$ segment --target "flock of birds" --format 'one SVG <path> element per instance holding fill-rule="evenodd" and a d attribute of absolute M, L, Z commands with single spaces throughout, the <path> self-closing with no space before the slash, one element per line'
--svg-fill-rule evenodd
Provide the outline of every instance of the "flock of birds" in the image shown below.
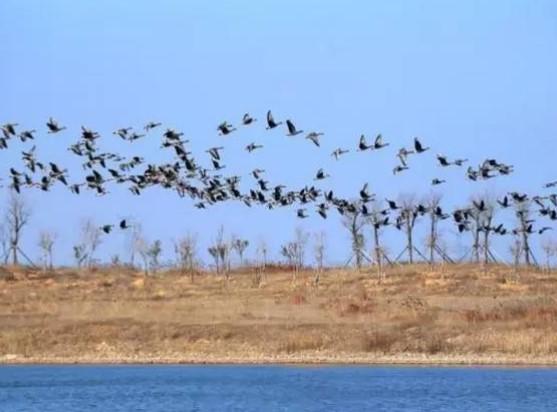
<path fill-rule="evenodd" d="M 364 184 L 355 200 L 338 197 L 332 190 L 322 190 L 313 183 L 297 190 L 288 190 L 284 184 L 272 185 L 265 177 L 265 169 L 256 169 L 251 172 L 254 182 L 253 187 L 244 192 L 240 190 L 240 176 L 223 174 L 223 146 L 207 148 L 211 168 L 203 167 L 188 149 L 188 141 L 180 131 L 169 129 L 163 130 L 161 149 L 173 151 L 173 162 L 158 164 L 147 163 L 143 157 L 123 155 L 102 151 L 98 144 L 101 134 L 82 125 L 78 141 L 68 147 L 69 151 L 80 158 L 86 174 L 84 181 L 72 182 L 67 168 L 53 162 L 44 162 L 39 159 L 35 145 L 21 152 L 23 169 L 10 168 L 9 186 L 18 193 L 24 188 L 37 188 L 47 192 L 56 184 L 65 185 L 75 195 L 90 189 L 100 195 L 108 194 L 107 185 L 111 183 L 126 185 L 133 195 L 140 195 L 146 188 L 159 187 L 176 191 L 179 196 L 193 199 L 196 207 L 202 209 L 217 203 L 236 200 L 248 205 L 262 205 L 270 209 L 295 205 L 297 217 L 303 219 L 308 217 L 308 210 L 311 206 L 325 220 L 332 208 L 342 215 L 360 213 L 365 217 L 374 216 L 373 223 L 376 227 L 392 225 L 401 230 L 409 213 L 417 217 L 430 213 L 443 220 L 452 217 L 460 232 L 471 230 L 474 214 L 484 212 L 488 206 L 484 201 L 473 202 L 470 207 L 445 213 L 439 205 L 431 208 L 419 203 L 410 209 L 398 205 L 395 201 L 386 199 L 386 209 L 370 208 L 370 202 L 376 201 L 375 195 L 370 192 L 368 184 Z M 499 207 L 506 208 L 526 202 L 538 204 L 540 215 L 557 221 L 557 194 L 530 198 L 525 194 L 513 192 L 498 201 Z M 471 181 L 485 180 L 511 174 L 514 167 L 494 159 L 486 159 L 476 167 L 468 166 L 464 176 Z M 305 132 L 297 128 L 292 120 L 276 121 L 270 109 L 265 118 L 266 130 L 279 129 L 284 122 L 287 137 L 303 135 L 308 142 L 320 148 L 323 133 L 315 131 Z M 396 154 L 397 162 L 392 171 L 396 175 L 409 170 L 411 156 L 418 156 L 430 150 L 419 138 L 414 138 L 411 147 L 401 147 Z M 382 150 L 390 145 L 379 133 L 371 142 L 362 134 L 354 148 L 337 147 L 330 155 L 337 161 L 352 150 L 359 152 Z M 6 123 L 0 127 L 0 149 L 8 149 L 13 138 L 24 142 L 35 141 L 36 130 L 19 130 L 18 123 Z M 127 126 L 112 133 L 124 141 L 133 142 L 146 137 L 163 127 L 160 122 L 149 122 L 139 131 Z M 529 218 L 527 227 L 508 230 L 501 224 L 477 228 L 502 235 L 523 231 L 542 233 L 551 229 L 548 225 L 534 230 L 534 220 Z M 251 127 L 258 121 L 246 112 L 238 128 L 226 121 L 217 126 L 218 135 L 227 136 L 236 132 L 241 127 Z M 438 153 L 436 159 L 440 167 L 464 167 L 469 159 L 451 159 Z M 46 123 L 46 133 L 57 135 L 68 129 L 52 117 Z M 115 227 L 124 230 L 131 226 L 124 218 L 117 224 L 105 224 L 100 229 L 109 234 Z M 315 173 L 314 182 L 326 180 L 329 176 L 322 167 Z M 262 148 L 262 144 L 251 142 L 244 148 L 249 154 Z M 443 179 L 433 178 L 430 185 L 436 186 L 445 183 Z M 557 181 L 546 184 L 546 188 L 557 187 Z"/>

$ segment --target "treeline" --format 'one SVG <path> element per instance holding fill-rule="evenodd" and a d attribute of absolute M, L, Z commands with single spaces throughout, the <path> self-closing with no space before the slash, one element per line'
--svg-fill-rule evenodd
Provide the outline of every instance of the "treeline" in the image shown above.
<path fill-rule="evenodd" d="M 507 198 L 500 200 L 489 194 L 472 196 L 469 204 L 448 214 L 441 208 L 441 195 L 431 194 L 418 202 L 415 195 L 400 196 L 397 201 L 373 202 L 343 212 L 342 225 L 350 239 L 351 251 L 344 264 L 360 268 L 372 265 L 380 270 L 386 265 L 406 263 L 413 263 L 417 260 L 433 265 L 440 263 L 474 262 L 479 264 L 508 263 L 517 266 L 521 264 L 551 267 L 553 258 L 557 253 L 557 243 L 546 235 L 539 244 L 544 257 L 542 262 L 537 260 L 532 247 L 532 236 L 541 235 L 553 229 L 549 226 L 535 227 L 534 206 L 543 204 L 537 198 L 511 202 Z M 267 242 L 261 239 L 255 243 L 236 235 L 227 235 L 222 225 L 206 249 L 202 249 L 197 234 L 189 233 L 172 242 L 173 260 L 162 263 L 163 244 L 161 240 L 148 241 L 139 222 L 132 222 L 127 230 L 128 252 L 126 261 L 115 253 L 107 263 L 141 268 L 147 273 L 155 273 L 163 268 L 173 267 L 192 277 L 207 265 L 203 263 L 202 255 L 208 256 L 210 268 L 228 277 L 233 266 L 250 266 L 262 273 L 270 263 L 277 263 L 277 255 L 281 263 L 293 269 L 294 275 L 304 267 L 313 266 L 319 275 L 326 266 L 327 240 L 325 232 L 311 233 L 297 227 L 292 239 L 280 245 L 278 252 L 269 250 Z M 56 233 L 44 230 L 39 232 L 36 244 L 40 252 L 39 266 L 20 248 L 23 232 L 29 225 L 32 213 L 30 207 L 20 195 L 10 192 L 0 230 L 0 258 L 4 264 L 27 264 L 41 267 L 45 270 L 54 268 L 53 256 L 58 237 Z M 91 267 L 101 264 L 96 255 L 105 235 L 101 227 L 91 219 L 85 219 L 80 226 L 77 240 L 72 247 L 72 254 L 76 268 Z M 442 225 L 456 228 L 458 233 L 469 233 L 469 245 L 467 253 L 458 257 L 450 253 L 441 231 Z M 405 236 L 405 247 L 398 255 L 392 254 L 384 240 L 385 230 L 396 230 Z M 509 238 L 507 254 L 512 260 L 507 261 L 492 250 L 493 236 Z M 424 242 L 416 242 L 416 228 L 420 222 L 427 234 Z M 506 217 L 499 214 L 506 210 L 512 210 Z M 253 258 L 249 261 L 245 258 L 248 253 Z M 543 214 L 543 209 L 538 209 L 538 213 Z"/>

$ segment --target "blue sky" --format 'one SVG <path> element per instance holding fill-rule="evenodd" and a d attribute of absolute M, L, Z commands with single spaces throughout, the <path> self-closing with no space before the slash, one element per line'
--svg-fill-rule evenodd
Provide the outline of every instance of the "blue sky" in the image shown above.
<path fill-rule="evenodd" d="M 39 134 L 37 144 L 40 158 L 55 159 L 73 170 L 80 164 L 64 149 L 78 138 L 80 125 L 87 125 L 103 134 L 103 148 L 128 154 L 139 153 L 153 162 L 170 160 L 159 148 L 158 136 L 129 146 L 110 134 L 116 127 L 139 126 L 153 119 L 184 132 L 201 163 L 209 164 L 204 148 L 224 144 L 226 172 L 243 174 L 247 188 L 249 170 L 263 166 L 270 181 L 296 187 L 309 183 L 320 166 L 333 176 L 319 185 L 353 197 L 365 181 L 380 198 L 411 192 L 428 194 L 432 177 L 446 178 L 448 183 L 441 188 L 447 208 L 463 204 L 472 193 L 518 191 L 539 192 L 544 182 L 557 179 L 553 159 L 557 142 L 557 4 L 552 1 L 343 1 L 241 1 L 219 2 L 193 1 L 137 1 L 5 0 L 0 3 L 0 48 L 1 122 L 16 121 L 28 128 L 44 129 L 45 120 L 52 115 L 68 126 L 68 133 L 55 135 Z M 301 222 L 292 209 L 270 211 L 238 205 L 222 205 L 200 212 L 190 202 L 155 188 L 138 199 L 117 187 L 103 199 L 91 194 L 77 197 L 60 187 L 51 193 L 26 192 L 33 209 L 32 227 L 25 233 L 24 250 L 37 257 L 37 232 L 42 229 L 54 229 L 59 235 L 56 261 L 69 264 L 81 219 L 92 215 L 100 224 L 131 216 L 142 223 L 148 237 L 165 241 L 167 259 L 171 257 L 171 241 L 187 231 L 198 232 L 204 250 L 219 226 L 255 242 L 263 236 L 274 250 L 290 237 L 295 227 L 328 232 L 329 261 L 340 262 L 349 254 L 347 236 L 335 213 L 325 222 L 315 215 Z M 515 165 L 514 176 L 474 184 L 463 180 L 464 170 L 440 171 L 433 156 L 438 152 L 453 157 L 467 157 L 475 165 L 488 156 Z M 321 151 L 302 138 L 286 138 L 284 130 L 265 132 L 262 121 L 268 108 L 280 119 L 292 118 L 300 129 L 325 132 Z M 383 152 L 351 154 L 335 163 L 328 154 L 338 146 L 354 148 L 361 133 L 371 138 L 380 132 L 392 145 Z M 412 162 L 410 172 L 392 177 L 396 149 L 411 142 L 418 135 L 433 150 Z M 261 119 L 255 127 L 222 138 L 214 129 L 223 119 L 237 124 L 245 111 Z M 125 235 L 118 233 L 106 239 L 98 256 L 104 258 L 117 253 L 127 257 Z M 20 164 L 19 143 L 0 153 L 2 175 L 13 164 Z M 402 248 L 402 235 L 390 229 L 387 234 L 392 254 Z M 260 152 L 249 155 L 242 148 L 253 140 L 266 145 Z M 447 241 L 457 246 L 451 225 L 446 224 Z"/>

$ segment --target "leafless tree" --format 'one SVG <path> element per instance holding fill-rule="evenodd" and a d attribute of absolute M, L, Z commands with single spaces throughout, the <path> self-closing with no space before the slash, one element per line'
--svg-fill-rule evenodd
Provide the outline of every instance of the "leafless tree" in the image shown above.
<path fill-rule="evenodd" d="M 356 267 L 360 270 L 363 264 L 365 244 L 365 239 L 363 229 L 366 223 L 366 220 L 361 211 L 359 203 L 353 211 L 345 211 L 342 220 L 342 225 L 349 231 L 351 240 L 352 258 L 349 260 L 355 259 Z"/>
<path fill-rule="evenodd" d="M 83 219 L 81 226 L 80 241 L 80 245 L 83 246 L 85 254 L 87 255 L 87 265 L 89 268 L 93 266 L 94 262 L 94 257 L 96 252 L 98 248 L 102 243 L 102 232 L 100 228 L 91 218 Z"/>
<path fill-rule="evenodd" d="M 73 246 L 73 255 L 77 265 L 78 269 L 80 269 L 88 258 L 86 247 L 84 244 L 77 244 Z"/>
<path fill-rule="evenodd" d="M 319 232 L 314 235 L 315 239 L 314 248 L 314 255 L 317 267 L 316 274 L 314 280 L 314 285 L 318 286 L 322 272 L 323 272 L 325 255 L 326 245 L 326 236 L 325 232 Z"/>
<path fill-rule="evenodd" d="M 258 257 L 259 265 L 263 270 L 266 268 L 268 259 L 268 247 L 267 243 L 264 238 L 260 238 L 257 245 L 257 249 L 256 252 Z"/>
<path fill-rule="evenodd" d="M 225 240 L 224 231 L 224 226 L 220 225 L 217 235 L 212 245 L 208 249 L 209 254 L 212 256 L 215 261 L 216 269 L 217 273 L 223 272 L 228 282 L 228 278 L 229 280 L 230 262 L 229 258 L 230 256 L 230 250 L 231 248 L 230 243 Z"/>
<path fill-rule="evenodd" d="M 305 251 L 308 239 L 308 235 L 302 228 L 298 227 L 295 229 L 294 240 L 287 243 L 281 247 L 281 253 L 288 261 L 289 266 L 293 267 L 293 273 L 294 279 L 299 271 L 303 268 L 305 259 Z"/>
<path fill-rule="evenodd" d="M 420 213 L 417 209 L 418 205 L 413 194 L 406 194 L 401 196 L 399 202 L 401 206 L 401 210 L 397 220 L 397 228 L 402 228 L 406 235 L 407 246 L 406 247 L 410 264 L 414 263 L 414 254 L 415 248 L 413 240 L 413 234 L 415 227 L 416 221 L 420 215 Z"/>
<path fill-rule="evenodd" d="M 162 252 L 162 242 L 159 240 L 155 240 L 147 249 L 145 253 L 148 257 L 149 261 L 149 268 L 152 273 L 156 273 L 160 266 L 160 256 Z"/>
<path fill-rule="evenodd" d="M 260 238 L 258 242 L 256 250 L 257 258 L 257 266 L 255 274 L 254 283 L 255 286 L 260 287 L 261 283 L 263 277 L 266 273 L 267 260 L 268 248 L 267 244 L 264 238 Z"/>
<path fill-rule="evenodd" d="M 532 232 L 532 221 L 530 218 L 530 206 L 531 206 L 529 201 L 524 201 L 515 203 L 515 211 L 518 222 L 518 227 L 516 230 L 516 232 L 521 234 L 521 248 L 523 255 L 525 264 L 530 267 L 531 261 L 532 253 L 530 245 L 529 237 Z"/>
<path fill-rule="evenodd" d="M 546 237 L 541 240 L 541 247 L 544 253 L 545 257 L 545 266 L 547 273 L 551 272 L 552 268 L 552 259 L 557 251 L 557 246 L 554 240 L 550 238 Z"/>
<path fill-rule="evenodd" d="M 12 263 L 16 266 L 19 262 L 19 253 L 21 252 L 19 244 L 21 239 L 23 229 L 28 223 L 31 216 L 31 212 L 30 209 L 22 196 L 15 193 L 11 190 L 6 211 L 5 218 L 6 226 L 9 233 L 10 243 L 10 249 L 12 257 Z"/>
<path fill-rule="evenodd" d="M 46 271 L 47 269 L 52 270 L 53 268 L 53 250 L 56 238 L 56 234 L 50 231 L 45 230 L 40 232 L 38 244 L 42 252 L 43 271 Z"/>
<path fill-rule="evenodd" d="M 195 269 L 197 264 L 197 236 L 189 233 L 181 239 L 175 244 L 175 250 L 178 260 L 180 269 L 182 274 L 188 272 L 192 283 L 194 282 Z"/>
<path fill-rule="evenodd" d="M 135 267 L 135 260 L 136 256 L 141 252 L 138 250 L 144 246 L 143 232 L 141 224 L 135 221 L 131 226 L 127 233 L 127 241 L 130 253 L 130 265 L 132 268 Z"/>
<path fill-rule="evenodd" d="M 247 248 L 249 245 L 249 241 L 234 236 L 232 240 L 231 245 L 232 249 L 238 254 L 240 262 L 240 266 L 244 266 L 244 253 Z"/>
<path fill-rule="evenodd" d="M 439 234 L 438 231 L 438 225 L 440 217 L 437 212 L 440 207 L 441 203 L 442 196 L 438 193 L 431 192 L 426 198 L 424 202 L 428 212 L 430 223 L 429 233 L 427 239 L 427 244 L 429 251 L 429 256 L 430 264 L 433 265 L 435 264 L 435 255 L 437 251 Z"/>
<path fill-rule="evenodd" d="M 10 249 L 10 244 L 9 235 L 4 226 L 5 225 L 0 225 L 0 258 L 3 263 L 3 264 L 7 264 L 9 259 Z"/>
<path fill-rule="evenodd" d="M 382 273 L 383 261 L 383 256 L 385 255 L 385 251 L 382 246 L 381 241 L 381 236 L 383 228 L 388 225 L 389 218 L 384 212 L 382 208 L 380 203 L 374 202 L 372 208 L 371 214 L 369 218 L 369 222 L 371 226 L 372 230 L 374 244 L 373 245 L 373 255 L 380 275 Z"/>
<path fill-rule="evenodd" d="M 509 245 L 509 250 L 513 259 L 513 265 L 515 273 L 518 273 L 519 266 L 520 262 L 520 258 L 522 251 L 522 243 L 518 234 L 518 232 L 517 232 L 513 234 L 513 238 L 510 247 Z"/>

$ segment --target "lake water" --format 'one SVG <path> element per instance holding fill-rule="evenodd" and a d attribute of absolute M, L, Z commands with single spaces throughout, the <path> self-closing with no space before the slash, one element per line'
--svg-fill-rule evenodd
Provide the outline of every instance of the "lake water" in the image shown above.
<path fill-rule="evenodd" d="M 0 366 L 0 411 L 12 412 L 85 411 L 152 411 L 157 412 L 184 411 L 368 411 L 557 411 L 557 369 L 490 368 L 326 366 L 322 367 L 272 366 L 155 366 Z"/>

